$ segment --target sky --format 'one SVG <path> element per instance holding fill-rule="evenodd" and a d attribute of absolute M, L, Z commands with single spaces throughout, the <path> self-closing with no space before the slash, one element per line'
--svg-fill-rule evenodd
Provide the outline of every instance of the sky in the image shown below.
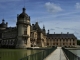
<path fill-rule="evenodd" d="M 7 21 L 8 23 L 9 28 L 11 25 L 11 27 L 16 26 L 17 16 L 18 13 L 19 15 L 22 11 L 22 9 L 25 5 L 26 11 L 26 13 L 30 16 L 31 20 L 30 19 L 32 25 L 34 23 L 37 21 L 38 21 L 41 28 L 43 28 L 43 25 L 45 25 L 46 33 L 49 28 L 51 34 L 53 34 L 55 32 L 57 34 L 61 33 L 62 32 L 64 34 L 68 32 L 71 34 L 74 34 L 79 40 L 80 38 L 80 0 L 0 0 L 0 23 L 4 17 L 6 23 Z"/>

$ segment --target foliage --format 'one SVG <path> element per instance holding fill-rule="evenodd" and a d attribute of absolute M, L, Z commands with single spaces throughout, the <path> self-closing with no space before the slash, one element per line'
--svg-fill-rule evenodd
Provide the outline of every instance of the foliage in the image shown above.
<path fill-rule="evenodd" d="M 77 40 L 77 45 L 80 45 L 80 40 Z"/>

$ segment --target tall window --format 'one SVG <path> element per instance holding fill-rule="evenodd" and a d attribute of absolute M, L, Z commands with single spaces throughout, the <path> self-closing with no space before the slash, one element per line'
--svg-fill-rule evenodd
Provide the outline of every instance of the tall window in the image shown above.
<path fill-rule="evenodd" d="M 27 27 L 24 27 L 24 35 L 27 35 Z"/>
<path fill-rule="evenodd" d="M 75 43 L 72 44 L 75 45 Z"/>
<path fill-rule="evenodd" d="M 27 44 L 27 38 L 25 36 L 24 40 L 24 43 Z"/>
<path fill-rule="evenodd" d="M 24 31 L 24 35 L 27 35 L 27 31 Z"/>

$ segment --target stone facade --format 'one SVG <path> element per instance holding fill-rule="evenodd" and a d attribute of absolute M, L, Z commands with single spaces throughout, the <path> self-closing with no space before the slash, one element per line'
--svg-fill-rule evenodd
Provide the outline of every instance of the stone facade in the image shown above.
<path fill-rule="evenodd" d="M 0 47 L 5 48 L 5 47 L 8 48 L 20 48 L 35 47 L 39 47 L 54 46 L 59 46 L 64 47 L 62 46 L 69 47 L 75 47 L 77 44 L 77 38 L 73 35 L 75 34 L 68 34 L 70 33 L 64 34 L 60 33 L 62 34 L 57 34 L 53 33 L 55 34 L 50 34 L 48 29 L 48 33 L 46 34 L 45 26 L 43 24 L 43 28 L 41 29 L 37 21 L 35 24 L 31 24 L 30 21 L 30 15 L 29 17 L 27 13 L 26 15 L 26 9 L 24 8 L 22 9 L 22 13 L 17 15 L 17 19 L 16 26 L 14 27 L 8 27 L 8 22 L 6 22 L 6 24 L 4 19 L 2 19 L 2 23 L 0 25 Z"/>
<path fill-rule="evenodd" d="M 36 23 L 31 25 L 30 20 L 30 15 L 29 17 L 27 13 L 26 15 L 26 10 L 27 9 L 23 8 L 22 13 L 17 15 L 17 20 L 16 27 L 8 27 L 8 22 L 5 23 L 5 20 L 3 19 L 1 24 L 0 25 L 0 46 L 3 47 L 7 47 L 22 48 L 35 47 L 35 46 L 38 47 L 45 47 L 45 43 L 44 45 L 45 42 L 43 41 L 46 41 L 45 36 L 45 28 L 43 29 L 40 28 L 38 24 L 38 22 L 36 22 Z"/>
<path fill-rule="evenodd" d="M 56 33 L 52 34 L 49 34 L 49 31 L 47 34 L 47 46 L 53 46 L 66 47 L 76 47 L 77 45 L 77 38 L 73 35 L 75 34 L 69 34 L 69 32 L 66 34 L 61 34 L 63 33 L 59 34 L 54 34 Z"/>

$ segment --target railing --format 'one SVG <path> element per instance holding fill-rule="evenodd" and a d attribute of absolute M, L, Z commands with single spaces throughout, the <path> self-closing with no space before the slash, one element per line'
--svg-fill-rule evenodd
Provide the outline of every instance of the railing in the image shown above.
<path fill-rule="evenodd" d="M 57 47 L 53 47 L 53 48 L 42 51 L 31 55 L 25 57 L 19 60 L 42 60 L 47 57 L 50 53 L 54 51 Z"/>
<path fill-rule="evenodd" d="M 64 48 L 62 48 L 64 52 L 69 60 L 80 60 L 80 57 L 76 55 L 70 51 Z"/>

